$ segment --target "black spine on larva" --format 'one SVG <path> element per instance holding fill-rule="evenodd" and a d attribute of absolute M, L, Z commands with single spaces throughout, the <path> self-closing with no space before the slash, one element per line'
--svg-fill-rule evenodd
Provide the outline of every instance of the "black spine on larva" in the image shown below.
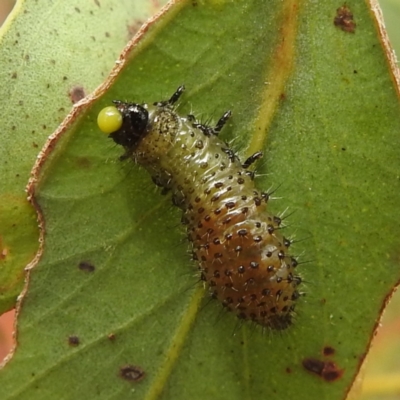
<path fill-rule="evenodd" d="M 123 127 L 110 135 L 116 143 L 123 145 L 126 152 L 124 157 L 132 157 L 134 161 L 147 169 L 158 186 L 172 191 L 173 203 L 183 210 L 189 238 L 192 243 L 194 259 L 198 260 L 201 279 L 207 282 L 212 296 L 220 301 L 225 308 L 235 313 L 239 318 L 253 321 L 263 326 L 279 330 L 289 327 L 299 293 L 297 289 L 302 279 L 295 274 L 296 259 L 287 254 L 291 242 L 282 236 L 280 230 L 281 220 L 267 211 L 268 196 L 254 188 L 253 174 L 247 171 L 248 166 L 261 157 L 261 153 L 256 153 L 241 164 L 237 156 L 217 135 L 230 115 L 230 111 L 224 114 L 214 128 L 198 123 L 193 116 L 181 117 L 175 112 L 173 104 L 184 90 L 181 86 L 170 100 L 156 103 L 152 106 L 116 102 L 123 116 Z"/>

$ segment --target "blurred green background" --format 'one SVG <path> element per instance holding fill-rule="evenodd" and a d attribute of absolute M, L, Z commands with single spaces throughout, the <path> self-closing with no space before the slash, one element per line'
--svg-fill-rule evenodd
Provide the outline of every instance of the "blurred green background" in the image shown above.
<path fill-rule="evenodd" d="M 379 332 L 373 342 L 372 348 L 368 355 L 358 379 L 348 399 L 367 400 L 391 400 L 400 399 L 400 290 L 394 296 L 384 315 Z M 379 0 L 382 9 L 388 34 L 396 54 L 400 54 L 400 0 Z M 0 317 L 0 361 L 8 352 L 12 344 L 11 336 L 14 314 L 12 310 Z M 0 27 L 7 17 L 16 0 L 0 0 Z M 338 7 L 343 4 L 338 0 Z"/>

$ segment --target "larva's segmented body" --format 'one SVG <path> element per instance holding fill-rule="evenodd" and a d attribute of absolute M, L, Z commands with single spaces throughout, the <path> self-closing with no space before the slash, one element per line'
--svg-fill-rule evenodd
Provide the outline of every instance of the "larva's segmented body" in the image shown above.
<path fill-rule="evenodd" d="M 263 326 L 275 329 L 284 329 L 290 325 L 296 301 L 300 295 L 297 289 L 302 279 L 295 274 L 296 259 L 287 254 L 291 242 L 283 237 L 280 232 L 281 219 L 267 212 L 268 194 L 259 192 L 254 185 L 254 174 L 247 170 L 248 166 L 262 155 L 257 153 L 241 164 L 237 156 L 217 135 L 231 114 L 226 112 L 214 128 L 198 123 L 192 115 L 184 118 L 177 114 L 173 106 L 183 91 L 181 86 L 170 100 L 157 103 L 151 106 L 116 101 L 116 107 L 122 118 L 122 126 L 110 133 L 110 137 L 125 148 L 124 158 L 131 157 L 134 161 L 147 169 L 156 184 L 172 192 L 174 204 L 183 210 L 182 222 L 187 225 L 188 236 L 193 245 L 193 254 L 198 263 L 202 281 L 207 282 L 212 297 L 217 299 L 229 310 L 235 313 L 239 318 L 253 321 Z"/>

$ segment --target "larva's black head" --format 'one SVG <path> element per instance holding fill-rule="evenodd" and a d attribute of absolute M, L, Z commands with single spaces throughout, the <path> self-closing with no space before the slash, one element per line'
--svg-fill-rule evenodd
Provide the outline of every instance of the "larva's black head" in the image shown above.
<path fill-rule="evenodd" d="M 148 112 L 146 108 L 141 105 L 133 103 L 127 103 L 119 101 L 113 101 L 117 109 L 122 116 L 122 124 L 120 128 L 115 131 L 110 133 L 109 135 L 114 141 L 116 143 L 126 148 L 132 149 L 135 148 L 140 141 L 146 134 L 146 130 L 148 122 Z"/>

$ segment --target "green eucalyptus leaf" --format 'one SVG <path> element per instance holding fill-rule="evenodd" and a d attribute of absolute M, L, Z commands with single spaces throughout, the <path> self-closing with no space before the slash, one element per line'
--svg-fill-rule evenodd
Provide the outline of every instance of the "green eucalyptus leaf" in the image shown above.
<path fill-rule="evenodd" d="M 103 399 L 344 399 L 359 369 L 387 299 L 399 279 L 399 159 L 400 125 L 398 95 L 374 17 L 365 1 L 348 1 L 344 9 L 332 0 L 317 3 L 291 0 L 211 1 L 179 1 L 152 26 L 129 54 L 119 74 L 98 99 L 86 106 L 66 124 L 40 172 L 37 185 L 31 188 L 45 219 L 45 243 L 41 261 L 32 272 L 18 322 L 18 346 L 13 358 L 0 374 L 0 398 L 8 399 L 98 398 Z M 289 209 L 287 233 L 298 239 L 293 251 L 305 262 L 297 270 L 303 275 L 305 296 L 298 301 L 296 321 L 284 332 L 268 332 L 223 312 L 221 305 L 209 300 L 188 257 L 179 222 L 180 212 L 170 206 L 170 199 L 157 194 L 147 173 L 129 161 L 119 162 L 120 151 L 96 127 L 97 113 L 114 99 L 149 102 L 167 99 L 182 82 L 187 88 L 178 108 L 182 114 L 191 112 L 205 121 L 216 120 L 228 108 L 234 115 L 222 134 L 243 157 L 257 150 L 264 150 L 264 160 L 258 164 L 256 184 L 260 189 L 276 188 L 271 208 L 276 213 Z"/>
<path fill-rule="evenodd" d="M 17 295 L 21 292 L 24 280 L 24 267 L 33 259 L 38 248 L 38 233 L 36 213 L 26 199 L 25 187 L 32 167 L 40 150 L 47 138 L 63 120 L 73 104 L 95 89 L 109 73 L 126 41 L 155 10 L 156 3 L 145 0 L 131 1 L 127 0 L 59 1 L 50 0 L 43 2 L 19 0 L 0 31 L 0 59 L 2 106 L 0 158 L 0 312 L 14 306 Z"/>

